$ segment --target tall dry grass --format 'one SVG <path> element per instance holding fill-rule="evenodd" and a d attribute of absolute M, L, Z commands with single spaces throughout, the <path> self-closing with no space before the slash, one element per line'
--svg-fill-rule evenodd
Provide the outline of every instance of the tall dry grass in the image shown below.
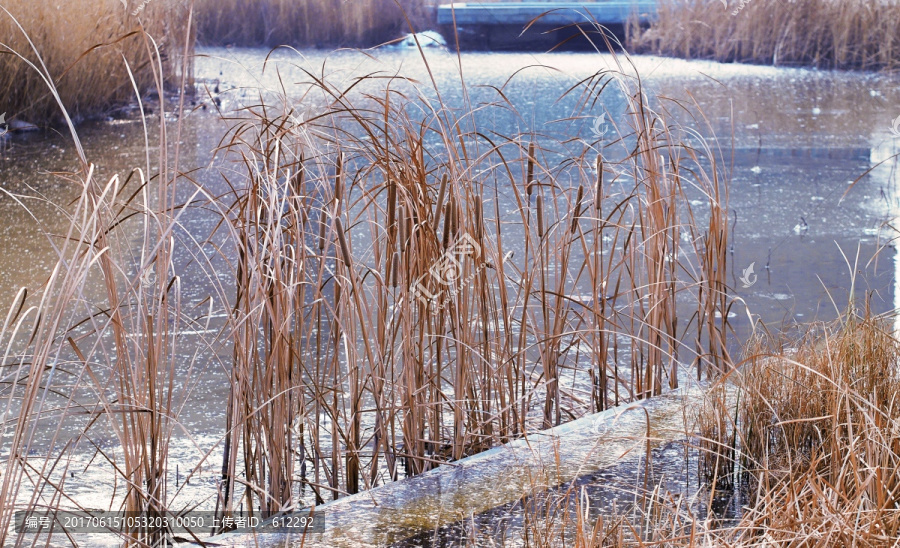
<path fill-rule="evenodd" d="M 226 325 L 211 346 L 230 345 L 229 396 L 223 401 L 222 472 L 215 500 L 221 515 L 296 509 L 301 490 L 312 489 L 319 502 L 424 471 L 596 409 L 651 396 L 678 384 L 678 360 L 696 361 L 698 371 L 728 370 L 724 325 L 707 319 L 727 317 L 723 261 L 727 200 L 714 153 L 687 143 L 686 133 L 668 124 L 664 104 L 649 100 L 639 77 L 622 65 L 617 72 L 602 71 L 573 90 L 584 113 L 609 85 L 628 103 L 618 140 L 606 147 L 530 134 L 491 137 L 482 131 L 470 105 L 457 114 L 440 100 L 440 88 L 421 92 L 405 79 L 365 78 L 354 94 L 311 74 L 302 91 L 322 99 L 323 110 L 302 115 L 286 95 L 263 94 L 237 118 L 222 147 L 230 193 L 211 197 L 179 171 L 180 125 L 173 140 L 161 118 L 158 163 L 124 181 L 117 177 L 99 185 L 80 146 L 81 172 L 69 175 L 80 191 L 55 271 L 37 305 L 13 304 L 5 330 L 4 413 L 15 422 L 3 466 L 0 534 L 8 536 L 14 510 L 26 507 L 53 512 L 73 502 L 65 498 L 66 463 L 93 444 L 94 425 L 102 424 L 116 435 L 114 451 L 96 449 L 96 457 L 122 485 L 111 504 L 148 517 L 174 513 L 169 453 L 183 407 L 199 382 L 199 358 L 180 359 L 179 335 L 192 323 L 181 303 L 183 274 L 176 271 L 175 249 L 188 254 L 209 273 L 209 310 L 226 309 Z M 206 240 L 180 226 L 185 203 L 217 214 L 225 239 Z M 234 291 L 224 289 L 206 255 L 213 244 L 229 267 Z M 151 47 L 153 79 L 164 102 L 165 55 Z M 130 543 L 156 542 L 164 530 L 118 531 Z M 49 379 L 63 363 L 70 385 L 51 392 Z M 34 441 L 49 419 L 60 425 L 50 439 Z M 66 102 L 46 74 L 42 74 L 59 107 Z M 679 323 L 679 302 L 698 313 Z M 516 114 L 499 93 L 493 108 Z M 703 210 L 691 207 L 688 195 L 705 197 Z M 552 151 L 569 147 L 575 153 L 560 160 Z M 191 50 L 191 36 L 184 35 L 183 54 Z M 2 539 L 26 544 L 27 534 Z M 89 292 L 99 279 L 102 296 Z"/>
<path fill-rule="evenodd" d="M 900 346 L 888 321 L 850 314 L 838 325 L 821 326 L 811 331 L 795 354 L 753 360 L 742 378 L 738 444 L 742 465 L 751 478 L 752 504 L 742 519 L 742 539 L 761 534 L 772 542 L 790 544 L 815 539 L 823 545 L 888 545 L 900 538 L 900 407 Z"/>
<path fill-rule="evenodd" d="M 12 530 L 15 511 L 26 510 L 51 519 L 61 508 L 80 509 L 67 486 L 82 461 L 107 473 L 98 483 L 110 482 L 107 510 L 152 518 L 184 511 L 170 506 L 177 491 L 169 472 L 170 447 L 176 432 L 184 428 L 179 417 L 203 373 L 196 353 L 184 355 L 179 333 L 195 323 L 182 306 L 181 275 L 175 271 L 174 255 L 183 211 L 175 191 L 186 184 L 179 171 L 181 126 L 169 127 L 163 113 L 159 114 L 158 158 L 142 168 L 101 181 L 84 151 L 54 76 L 41 60 L 35 69 L 66 123 L 77 152 L 78 170 L 57 175 L 77 191 L 74 201 L 57 206 L 68 222 L 62 235 L 45 228 L 45 234 L 56 255 L 56 264 L 35 295 L 22 288 L 11 306 L 0 331 L 4 358 L 0 366 L 0 440 L 2 447 L 0 465 L 0 544 L 20 546 L 38 542 L 61 524 L 45 527 L 36 535 Z M 158 96 L 164 99 L 166 57 L 149 36 L 139 35 L 140 43 L 149 46 L 147 68 Z M 157 527 L 140 525 L 114 530 L 128 546 L 158 545 L 167 532 Z M 184 32 L 178 57 L 186 60 L 193 44 L 191 33 Z M 123 63 L 131 94 L 140 95 L 136 75 Z M 27 209 L 27 198 L 4 190 L 5 197 Z M 181 67 L 179 86 L 185 86 L 189 69 Z M 181 102 L 165 109 L 181 112 Z M 40 50 L 22 53 L 41 58 Z"/>
<path fill-rule="evenodd" d="M 227 214 L 231 242 L 236 243 L 236 302 L 230 318 L 235 350 L 223 484 L 246 481 L 244 506 L 278 511 L 297 503 L 289 494 L 310 487 L 320 502 L 423 471 L 594 410 L 658 394 L 678 383 L 679 359 L 686 359 L 708 374 L 730 367 L 724 350 L 726 197 L 712 151 L 687 145 L 660 105 L 650 103 L 639 78 L 605 71 L 584 82 L 582 103 L 588 105 L 609 85 L 625 96 L 629 114 L 621 121 L 622 139 L 601 155 L 581 141 L 577 154 L 554 165 L 550 149 L 566 145 L 527 134 L 488 138 L 469 115 L 457 116 L 399 77 L 382 86 L 374 75 L 360 82 L 360 94 L 350 94 L 310 73 L 303 96 L 322 98 L 323 110 L 304 114 L 283 92 L 262 97 L 231 130 L 226 157 L 234 161 L 233 204 Z M 226 511 L 239 505 L 235 489 L 228 487 L 221 502 Z M 707 199 L 702 210 L 693 210 L 686 196 L 697 193 Z M 679 302 L 699 311 L 678 323 Z M 500 98 L 492 108 L 515 111 Z M 514 205 L 506 214 L 500 196 Z"/>
<path fill-rule="evenodd" d="M 592 510 L 589 496 L 575 485 L 549 493 L 539 485 L 524 501 L 524 546 L 558 546 L 609 547 L 675 546 L 694 547 L 717 546 L 743 547 L 764 546 L 896 546 L 900 537 L 900 391 L 900 344 L 885 319 L 849 312 L 840 322 L 815 326 L 790 350 L 772 346 L 775 341 L 755 340 L 748 349 L 750 356 L 742 370 L 733 372 L 728 390 L 722 384 L 710 393 L 699 413 L 699 457 L 701 477 L 705 474 L 706 488 L 691 492 L 669 493 L 663 484 L 633 485 L 629 506 Z M 716 494 L 737 496 L 741 508 L 729 515 L 716 515 L 712 509 Z M 487 535 L 466 538 L 467 545 L 519 543 L 517 539 Z"/>
<path fill-rule="evenodd" d="M 682 57 L 689 59 L 713 59 L 718 61 L 769 64 L 780 66 L 800 65 L 828 68 L 876 70 L 892 70 L 900 66 L 900 41 L 897 37 L 896 23 L 900 18 L 900 4 L 894 0 L 795 0 L 788 2 L 776 0 L 729 1 L 725 8 L 720 0 L 660 0 L 657 18 L 646 32 L 633 34 L 630 45 L 635 51 Z"/>
<path fill-rule="evenodd" d="M 197 5 L 199 38 L 202 43 L 212 45 L 269 46 L 289 45 L 372 46 L 388 41 L 408 32 L 410 22 L 416 30 L 426 30 L 433 21 L 433 2 L 418 0 L 356 0 L 351 2 L 335 0 L 198 0 Z"/>
<path fill-rule="evenodd" d="M 145 4 L 132 0 L 76 0 L 55 3 L 6 0 L 0 7 L 0 113 L 6 113 L 6 119 L 38 124 L 63 122 L 58 105 L 40 73 L 44 73 L 51 78 L 70 116 L 75 120 L 96 115 L 135 98 L 123 58 L 129 64 L 140 91 L 150 93 L 156 90 L 153 72 L 154 49 L 159 49 L 165 70 L 165 82 L 174 87 L 181 81 L 181 70 L 186 68 L 191 85 L 192 64 L 184 59 L 182 37 L 187 34 L 191 0 L 153 0 Z M 188 55 L 194 54 L 192 39 Z"/>

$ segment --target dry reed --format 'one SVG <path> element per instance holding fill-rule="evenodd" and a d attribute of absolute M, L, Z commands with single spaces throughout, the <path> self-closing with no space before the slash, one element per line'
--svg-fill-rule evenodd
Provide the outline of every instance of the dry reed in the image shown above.
<path fill-rule="evenodd" d="M 391 40 L 409 31 L 409 20 L 417 30 L 424 30 L 429 24 L 431 11 L 422 0 L 360 0 L 352 2 L 332 0 L 198 0 L 197 5 L 199 38 L 202 43 L 212 45 L 234 44 L 244 46 L 313 45 L 372 46 Z"/>
<path fill-rule="evenodd" d="M 754 500 L 740 523 L 742 539 L 760 535 L 773 542 L 789 544 L 815 538 L 822 545 L 888 545 L 900 537 L 900 410 L 896 396 L 900 391 L 900 345 L 893 335 L 889 322 L 866 315 L 861 318 L 851 312 L 838 324 L 813 328 L 794 355 L 755 358 L 743 375 L 738 429 L 740 458 L 752 480 L 750 492 Z"/>
<path fill-rule="evenodd" d="M 124 508 L 147 515 L 173 513 L 167 483 L 168 449 L 188 387 L 180 385 L 175 349 L 186 318 L 180 306 L 181 277 L 172 260 L 181 210 L 175 194 L 180 181 L 206 200 L 202 206 L 218 214 L 226 237 L 215 245 L 233 273 L 234 292 L 226 290 L 203 258 L 214 291 L 209 306 L 228 310 L 219 341 L 232 349 L 217 511 L 224 516 L 295 509 L 300 489 L 312 489 L 318 502 L 415 474 L 596 409 L 654 395 L 678 383 L 677 353 L 689 354 L 690 340 L 710 344 L 691 358 L 711 373 L 729 369 L 724 340 L 727 299 L 723 282 L 727 200 L 714 155 L 686 144 L 660 104 L 650 104 L 640 79 L 602 71 L 578 88 L 586 106 L 611 82 L 628 104 L 620 150 L 597 151 L 581 141 L 571 158 L 554 165 L 549 149 L 566 144 L 528 133 L 488 139 L 469 114 L 454 115 L 448 104 L 433 112 L 429 98 L 401 79 L 390 80 L 385 89 L 350 94 L 311 74 L 305 90 L 324 99 L 325 109 L 303 122 L 285 96 L 261 95 L 260 104 L 248 108 L 227 135 L 223 155 L 237 167 L 224 173 L 232 193 L 213 197 L 178 174 L 178 151 L 162 122 L 153 198 L 144 179 L 139 192 L 125 192 L 117 178 L 97 186 L 82 152 L 83 172 L 74 177 L 83 189 L 57 269 L 67 276 L 60 291 L 51 279 L 46 303 L 28 309 L 39 325 L 27 350 L 15 350 L 8 396 L 29 403 L 17 415 L 13 449 L 3 477 L 2 532 L 25 498 L 52 492 L 57 509 L 64 485 L 54 483 L 53 460 L 78 446 L 48 447 L 38 483 L 30 493 L 23 480 L 32 463 L 18 460 L 43 414 L 42 373 L 53 370 L 51 355 L 64 356 L 83 374 L 60 408 L 83 406 L 79 389 L 101 393 L 100 417 L 116 432 L 123 457 L 103 456 L 125 485 Z M 101 304 L 81 293 L 97 268 L 106 290 Z M 57 335 L 63 315 L 88 329 L 61 342 Z M 163 98 L 163 56 L 151 48 L 157 93 Z M 676 310 L 679 299 L 699 311 L 691 321 L 678 325 Z M 122 531 L 134 542 L 157 541 L 159 530 Z M 137 266 L 125 231 L 140 219 Z M 700 190 L 710 211 L 692 211 L 687 193 Z M 205 258 L 204 241 L 191 237 L 186 253 Z M 502 210 L 501 191 L 516 205 L 511 215 Z M 135 282 L 152 272 L 153 284 Z M 495 108 L 515 110 L 500 98 Z M 111 386 L 116 399 L 101 395 Z"/>
<path fill-rule="evenodd" d="M 693 358 L 710 372 L 728 370 L 724 344 L 724 250 L 726 199 L 713 155 L 682 143 L 661 109 L 649 104 L 639 78 L 616 78 L 604 71 L 583 86 L 585 104 L 610 80 L 627 99 L 631 145 L 621 157 L 596 163 L 589 147 L 583 150 L 573 173 L 581 184 L 563 184 L 565 170 L 544 160 L 546 148 L 532 135 L 509 136 L 497 142 L 486 141 L 468 119 L 451 117 L 449 107 L 423 119 L 411 117 L 410 106 L 426 104 L 402 79 L 382 90 L 351 97 L 318 77 L 303 85 L 329 105 L 309 121 L 299 121 L 286 95 L 268 96 L 231 130 L 227 155 L 242 167 L 245 184 L 235 183 L 235 203 L 228 213 L 232 241 L 239 242 L 237 304 L 231 318 L 236 347 L 231 399 L 234 407 L 225 483 L 240 475 L 255 488 L 245 491 L 247 506 L 272 510 L 289 507 L 288 491 L 310 487 L 321 501 L 399 478 L 399 473 L 416 474 L 590 411 L 657 394 L 678 383 L 677 353 L 692 354 L 687 334 L 711 345 Z M 281 461 L 300 445 L 315 477 L 292 477 Z M 272 414 L 289 419 L 303 434 L 299 440 L 257 422 Z M 677 300 L 695 301 L 702 314 L 678 326 Z M 691 212 L 685 187 L 701 190 L 711 212 Z M 511 217 L 497 208 L 501 187 L 519 207 Z M 582 377 L 589 390 L 563 376 L 563 370 Z M 226 509 L 235 508 L 229 494 L 223 502 Z M 695 214 L 710 224 L 698 228 Z M 239 472 L 237 454 L 246 455 Z M 591 208 L 588 188 L 596 189 Z M 630 348 L 618 349 L 623 337 Z"/>
<path fill-rule="evenodd" d="M 699 416 L 701 473 L 706 473 L 707 487 L 695 496 L 668 493 L 662 486 L 626 489 L 625 498 L 634 502 L 627 508 L 606 508 L 592 514 L 588 495 L 574 485 L 550 491 L 538 482 L 523 502 L 524 546 L 642 547 L 647 546 L 695 547 L 716 546 L 744 547 L 761 546 L 895 546 L 900 535 L 900 412 L 896 396 L 900 391 L 900 346 L 886 319 L 849 312 L 837 323 L 813 326 L 790 352 L 773 348 L 773 340 L 755 339 L 748 347 L 746 365 L 709 391 Z M 737 495 L 743 503 L 735 515 L 716 515 L 711 509 L 715 493 Z M 467 545 L 519 543 L 517 538 L 475 532 L 466 538 Z"/>
<path fill-rule="evenodd" d="M 660 0 L 657 18 L 647 31 L 632 33 L 630 45 L 635 51 L 683 57 L 689 59 L 711 59 L 727 62 L 747 62 L 780 66 L 801 65 L 825 68 L 860 69 L 868 70 L 895 69 L 900 65 L 900 42 L 897 38 L 896 23 L 900 18 L 900 3 L 893 0 L 879 1 L 857 0 L 799 0 L 788 2 L 776 0 L 729 1 L 726 8 L 720 0 Z"/>
<path fill-rule="evenodd" d="M 108 508 L 151 518 L 174 515 L 168 470 L 170 447 L 175 431 L 183 427 L 178 417 L 203 372 L 197 357 L 184 359 L 178 333 L 194 322 L 181 307 L 181 278 L 174 270 L 174 256 L 182 211 L 176 198 L 179 168 L 181 125 L 176 126 L 174 144 L 170 144 L 165 119 L 160 120 L 158 163 L 135 170 L 123 180 L 118 174 L 101 183 L 83 150 L 62 93 L 54 84 L 54 76 L 41 60 L 38 77 L 66 121 L 80 161 L 79 171 L 60 175 L 78 191 L 75 200 L 59 210 L 66 211 L 69 224 L 61 239 L 46 230 L 57 256 L 54 269 L 35 297 L 22 290 L 12 307 L 0 335 L 4 343 L 3 380 L 4 454 L 0 501 L 0 544 L 16 546 L 35 542 L 31 535 L 11 529 L 15 510 L 25 509 L 52 518 L 59 509 L 79 506 L 67 496 L 67 483 L 74 456 L 93 453 L 92 461 L 110 474 L 114 487 Z M 146 36 L 137 35 L 140 45 L 147 48 L 148 66 L 158 97 L 164 97 L 165 54 Z M 167 533 L 156 526 L 126 526 L 116 532 L 130 545 L 148 545 L 160 541 Z M 193 38 L 185 31 L 178 56 L 187 60 Z M 95 440 L 109 433 L 116 445 L 106 451 Z M 126 81 L 132 81 L 131 93 L 139 94 L 137 77 L 126 68 Z M 179 86 L 186 86 L 188 67 L 181 66 Z M 26 56 L 40 57 L 42 52 L 31 50 Z M 41 528 L 44 536 L 58 526 Z M 20 201 L 19 197 L 5 191 L 7 197 Z M 183 29 L 191 28 L 187 17 Z"/>
<path fill-rule="evenodd" d="M 134 100 L 134 93 L 122 58 L 127 61 L 141 94 L 157 91 L 152 63 L 154 48 L 159 49 L 163 63 L 165 82 L 175 88 L 182 79 L 181 70 L 186 69 L 188 79 L 186 83 L 191 84 L 192 64 L 184 58 L 183 38 L 188 31 L 190 0 L 152 0 L 145 5 L 135 0 L 77 0 L 55 3 L 13 0 L 2 3 L 0 15 L 0 113 L 6 112 L 6 119 L 37 124 L 62 122 L 59 107 L 36 67 L 51 78 L 70 116 L 77 120 L 109 111 L 116 106 Z M 188 56 L 194 54 L 192 36 Z"/>

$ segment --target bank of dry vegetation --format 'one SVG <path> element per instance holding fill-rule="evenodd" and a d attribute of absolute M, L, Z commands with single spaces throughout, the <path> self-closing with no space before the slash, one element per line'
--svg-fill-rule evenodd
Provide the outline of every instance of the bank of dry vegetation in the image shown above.
<path fill-rule="evenodd" d="M 299 2 L 284 0 L 219 1 L 209 0 L 103 0 L 96 2 L 78 0 L 57 4 L 8 0 L 0 4 L 9 11 L 0 15 L 0 96 L 0 112 L 7 112 L 7 118 L 41 124 L 55 120 L 57 112 L 41 78 L 11 52 L 23 53 L 31 63 L 38 59 L 11 16 L 19 20 L 47 64 L 46 72 L 57 81 L 60 93 L 74 118 L 102 114 L 134 97 L 122 58 L 132 67 L 139 91 L 153 90 L 147 65 L 149 48 L 159 47 L 171 87 L 179 80 L 180 57 L 186 37 L 190 53 L 197 38 L 201 44 L 247 46 L 324 46 L 371 47 L 397 38 L 412 29 L 433 29 L 437 0 L 311 0 Z M 721 61 L 871 70 L 896 69 L 900 63 L 900 42 L 896 35 L 896 21 L 900 20 L 900 5 L 897 1 L 819 0 L 730 2 L 726 9 L 719 0 L 661 0 L 657 19 L 647 30 L 631 29 L 628 45 L 633 51 Z M 152 45 L 133 32 L 142 27 L 157 39 Z M 194 32 L 187 36 L 189 22 Z"/>
<path fill-rule="evenodd" d="M 886 320 L 849 313 L 837 323 L 811 326 L 807 335 L 788 352 L 772 346 L 771 341 L 756 340 L 748 349 L 752 353 L 741 371 L 734 371 L 709 393 L 700 413 L 697 449 L 706 488 L 742 501 L 730 516 L 716 516 L 707 512 L 714 493 L 701 491 L 695 498 L 668 492 L 662 487 L 634 491 L 634 504 L 615 514 L 590 508 L 586 498 L 574 488 L 524 505 L 527 516 L 526 546 L 632 547 L 647 546 L 693 547 L 810 546 L 835 547 L 851 546 L 896 547 L 900 533 L 900 345 Z"/>
<path fill-rule="evenodd" d="M 417 29 L 430 28 L 434 17 L 430 2 L 423 0 L 356 0 L 352 1 L 328 0 L 197 0 L 198 33 L 201 43 L 212 45 L 267 46 L 271 47 L 282 45 L 369 47 L 385 42 L 409 32 L 410 25 Z"/>
<path fill-rule="evenodd" d="M 184 53 L 193 54 L 194 36 L 189 31 L 189 0 L 154 0 L 145 4 L 131 0 L 125 6 L 121 0 L 75 0 L 64 2 L 33 2 L 26 0 L 4 0 L 0 5 L 0 112 L 6 114 L 6 119 L 37 124 L 62 121 L 58 105 L 48 88 L 46 78 L 55 82 L 58 93 L 69 113 L 76 120 L 108 111 L 112 107 L 134 100 L 135 93 L 129 74 L 129 68 L 140 91 L 145 92 L 155 90 L 151 59 L 161 64 L 169 86 L 175 86 L 181 79 L 181 68 L 185 66 L 190 76 L 192 64 L 180 61 Z M 139 33 L 142 27 L 148 34 Z"/>
<path fill-rule="evenodd" d="M 717 61 L 768 64 L 779 66 L 813 66 L 823 68 L 877 70 L 894 70 L 900 67 L 900 38 L 897 34 L 897 23 L 900 19 L 900 3 L 895 0 L 794 0 L 789 2 L 781 0 L 729 0 L 726 8 L 720 0 L 660 0 L 657 20 L 645 32 L 637 34 L 630 45 L 634 51 L 694 59 L 712 59 Z"/>

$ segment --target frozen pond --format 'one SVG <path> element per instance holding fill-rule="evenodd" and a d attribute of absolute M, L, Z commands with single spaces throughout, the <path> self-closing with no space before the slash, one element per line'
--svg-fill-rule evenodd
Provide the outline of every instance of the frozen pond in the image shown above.
<path fill-rule="evenodd" d="M 900 115 L 900 85 L 896 76 L 743 66 L 636 56 L 633 61 L 649 93 L 667 99 L 671 116 L 717 148 L 724 162 L 720 175 L 729 179 L 730 285 L 737 299 L 728 316 L 738 340 L 750 333 L 751 321 L 761 320 L 771 331 L 788 330 L 802 322 L 833 319 L 847 304 L 852 281 L 858 307 L 866 303 L 876 314 L 896 307 L 899 260 L 892 242 L 899 201 L 895 156 L 900 150 L 900 137 L 891 132 L 892 121 Z M 319 74 L 359 95 L 379 89 L 377 79 L 354 87 L 355 79 L 372 74 L 406 76 L 432 98 L 432 79 L 444 103 L 456 109 L 478 108 L 477 123 L 487 134 L 548 136 L 571 147 L 615 148 L 616 122 L 625 114 L 626 102 L 612 92 L 590 111 L 579 110 L 577 97 L 564 95 L 573 84 L 614 63 L 611 56 L 583 53 L 531 54 L 509 53 L 464 53 L 460 58 L 438 48 L 429 48 L 427 69 L 417 51 L 401 48 L 368 51 L 276 50 L 203 47 L 195 63 L 199 92 L 185 119 L 181 165 L 208 195 L 229 199 L 230 183 L 222 176 L 234 168 L 213 158 L 228 125 L 215 114 L 217 103 L 227 115 L 258 100 L 260 87 L 276 94 L 282 87 L 312 115 L 318 106 L 316 98 L 293 95 L 291 84 Z M 179 242 L 199 241 L 202 254 L 175 253 L 175 268 L 182 276 L 183 306 L 193 323 L 181 333 L 176 351 L 191 394 L 180 411 L 169 458 L 171 506 L 210 509 L 214 506 L 233 350 L 222 332 L 227 311 L 221 303 L 211 307 L 211 294 L 233 299 L 234 274 L 215 246 L 223 237 L 217 215 L 206 208 L 186 209 L 180 221 Z M 0 150 L 0 184 L 10 195 L 0 198 L 0 305 L 9 306 L 20 287 L 38 292 L 54 262 L 51 233 L 61 232 L 68 222 L 60 205 L 72 201 L 73 189 L 49 173 L 75 169 L 77 161 L 66 135 L 33 133 L 7 141 Z M 99 166 L 101 179 L 146 162 L 142 124 L 130 113 L 113 113 L 108 121 L 84 123 L 79 129 L 89 159 Z M 95 446 L 82 444 L 66 494 L 86 507 L 107 507 L 113 487 L 107 470 L 91 459 Z M 513 195 L 500 188 L 497 210 L 511 213 L 517 208 Z M 673 107 L 678 102 L 700 105 L 705 121 Z M 463 516 L 449 516 L 415 526 L 427 530 L 460 520 Z M 110 432 L 91 438 L 96 447 L 111 449 L 116 441 Z M 512 500 L 485 498 L 479 513 Z M 547 153 L 562 160 L 571 150 L 560 146 Z M 311 504 L 314 494 L 303 490 L 298 503 Z M 513 240 L 508 247 L 521 257 L 524 247 Z M 45 441 L 38 436 L 31 451 L 36 455 Z M 7 459 L 4 438 L 0 440 L 0 458 Z M 507 104 L 515 108 L 483 108 L 489 104 Z M 195 470 L 190 483 L 183 482 L 187 470 Z M 467 89 L 460 85 L 460 59 Z M 399 532 L 388 540 L 403 540 Z"/>

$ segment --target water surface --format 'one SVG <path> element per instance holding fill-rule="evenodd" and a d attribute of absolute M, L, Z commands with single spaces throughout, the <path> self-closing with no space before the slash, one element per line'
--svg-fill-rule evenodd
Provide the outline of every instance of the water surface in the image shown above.
<path fill-rule="evenodd" d="M 640 56 L 632 60 L 655 104 L 720 153 L 719 174 L 730 181 L 731 262 L 729 276 L 737 300 L 729 317 L 740 340 L 758 319 L 775 330 L 818 319 L 832 319 L 847 306 L 853 282 L 855 303 L 881 313 L 895 308 L 898 261 L 890 226 L 899 207 L 894 156 L 900 149 L 900 139 L 889 131 L 900 101 L 898 78 L 882 75 L 731 65 Z M 609 147 L 623 126 L 599 137 L 591 133 L 597 116 L 618 125 L 627 106 L 621 96 L 610 91 L 592 109 L 584 109 L 577 94 L 564 95 L 574 84 L 600 70 L 618 68 L 612 56 L 586 53 L 465 53 L 460 56 L 436 49 L 428 49 L 427 68 L 417 51 L 404 49 L 369 51 L 278 50 L 273 53 L 259 49 L 202 48 L 195 66 L 200 90 L 184 120 L 181 165 L 208 194 L 228 201 L 230 188 L 221 173 L 234 175 L 235 167 L 213 159 L 226 126 L 215 113 L 216 100 L 231 116 L 258 100 L 260 86 L 272 94 L 284 93 L 310 114 L 325 104 L 326 98 L 302 93 L 311 75 L 324 76 L 337 86 L 349 88 L 362 75 L 402 75 L 410 79 L 395 86 L 411 96 L 417 89 L 433 103 L 460 109 L 496 104 L 497 108 L 483 109 L 473 122 L 482 130 L 499 135 L 533 134 L 567 146 L 550 151 L 562 158 L 576 149 Z M 216 215 L 199 208 L 185 212 L 177 238 L 188 247 L 200 245 L 209 262 L 182 251 L 176 257 L 176 269 L 183 274 L 185 306 L 197 319 L 197 327 L 182 334 L 178 353 L 191 368 L 193 392 L 179 418 L 192 440 L 178 433 L 170 468 L 191 469 L 208 450 L 213 452 L 193 481 L 175 497 L 175 505 L 210 504 L 219 463 L 231 353 L 226 337 L 218 337 L 226 310 L 205 308 L 209 295 L 232 294 L 234 274 L 212 244 L 219 238 Z M 51 173 L 76 170 L 77 162 L 69 136 L 47 132 L 11 139 L 0 152 L 0 185 L 8 193 L 0 199 L 0 214 L 4 219 L 0 241 L 0 305 L 7 307 L 20 287 L 38 292 L 55 260 L 52 237 L 66 226 L 65 206 L 78 190 Z M 89 160 L 98 166 L 98 178 L 126 177 L 135 166 L 146 167 L 142 124 L 131 114 L 79 126 Z M 68 493 L 86 506 L 106 505 L 109 497 L 97 485 L 111 483 L 88 469 L 72 477 Z M 503 190 L 497 211 L 515 211 L 512 195 Z M 350 93 L 375 92 L 383 83 L 372 79 Z M 180 195 L 191 196 L 192 186 L 185 183 Z M 700 107 L 696 109 L 680 109 L 678 103 Z M 112 435 L 97 440 L 112 445 Z"/>

